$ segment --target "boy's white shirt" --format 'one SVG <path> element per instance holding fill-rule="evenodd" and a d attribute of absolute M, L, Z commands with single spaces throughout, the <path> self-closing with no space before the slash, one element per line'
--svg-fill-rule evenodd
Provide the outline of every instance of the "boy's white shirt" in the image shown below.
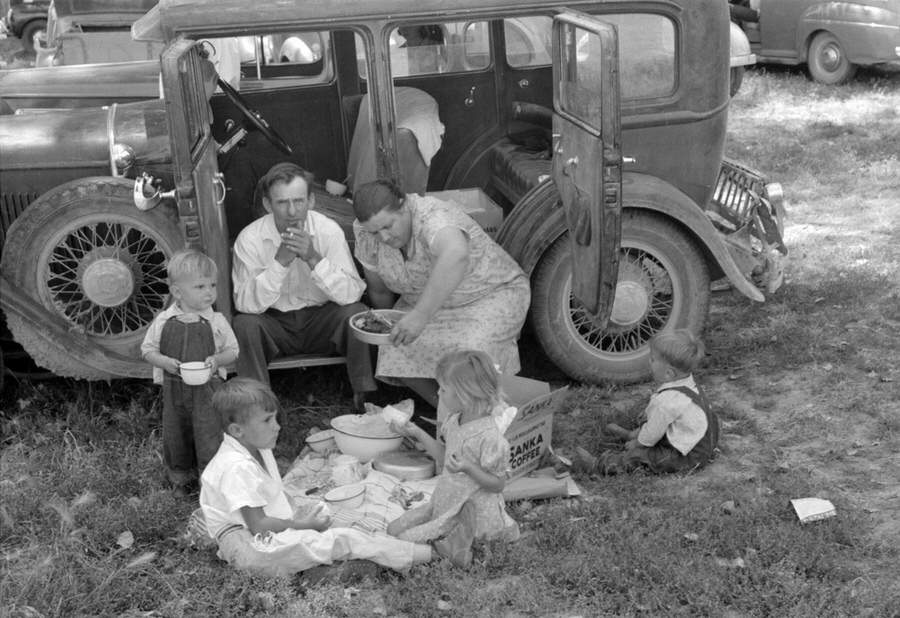
<path fill-rule="evenodd" d="M 204 515 L 209 535 L 213 538 L 226 527 L 233 525 L 247 526 L 239 509 L 246 506 L 261 507 L 268 516 L 286 519 L 293 518 L 293 509 L 285 492 L 280 474 L 271 449 L 259 449 L 265 465 L 265 470 L 243 445 L 233 437 L 226 433 L 218 451 L 202 473 L 201 482 L 200 505 Z"/>
<path fill-rule="evenodd" d="M 684 378 L 663 383 L 656 390 L 645 409 L 646 421 L 640 428 L 636 441 L 643 446 L 652 447 L 665 435 L 670 444 L 684 455 L 690 452 L 703 437 L 708 427 L 708 423 L 705 412 L 683 393 L 666 389 L 686 387 L 697 393 L 697 389 L 693 376 L 689 375 Z"/>
<path fill-rule="evenodd" d="M 207 320 L 212 328 L 216 355 L 228 349 L 238 353 L 238 343 L 235 335 L 224 315 L 215 311 L 210 307 L 200 312 L 184 312 L 176 301 L 156 316 L 147 331 L 141 346 L 142 357 L 146 358 L 147 352 L 159 352 L 160 340 L 163 328 L 168 320 L 175 316 L 192 314 L 197 315 Z M 164 369 L 153 367 L 153 382 L 160 385 L 163 381 Z M 227 371 L 225 367 L 219 367 L 218 373 L 223 380 L 227 379 Z"/>

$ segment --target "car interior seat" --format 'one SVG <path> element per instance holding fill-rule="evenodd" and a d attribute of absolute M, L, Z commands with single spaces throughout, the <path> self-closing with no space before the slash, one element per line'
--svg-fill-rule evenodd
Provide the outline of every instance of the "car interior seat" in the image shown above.
<path fill-rule="evenodd" d="M 424 195 L 427 188 L 431 159 L 441 146 L 445 126 L 440 122 L 437 103 L 431 95 L 419 89 L 407 87 L 396 87 L 395 98 L 397 125 L 397 148 L 400 172 L 400 184 L 404 193 L 416 193 Z M 369 114 L 369 95 L 345 99 L 345 112 L 351 120 L 355 118 L 351 131 L 352 137 L 348 159 L 348 185 L 352 193 L 358 186 L 377 179 L 374 136 Z M 353 107 L 358 104 L 358 111 L 353 116 Z"/>

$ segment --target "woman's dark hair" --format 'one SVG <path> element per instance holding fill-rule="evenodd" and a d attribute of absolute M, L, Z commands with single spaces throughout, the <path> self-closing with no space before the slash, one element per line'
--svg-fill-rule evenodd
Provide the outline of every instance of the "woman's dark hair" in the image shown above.
<path fill-rule="evenodd" d="M 358 220 L 363 223 L 386 208 L 394 211 L 399 210 L 405 198 L 404 194 L 397 184 L 389 180 L 379 179 L 362 185 L 355 190 L 353 201 L 353 209 Z"/>
<path fill-rule="evenodd" d="M 270 168 L 266 174 L 261 177 L 257 184 L 256 191 L 256 195 L 260 197 L 269 197 L 269 191 L 273 185 L 280 182 L 288 184 L 298 177 L 303 179 L 307 186 L 308 192 L 311 192 L 314 175 L 293 162 L 282 162 L 276 164 Z"/>

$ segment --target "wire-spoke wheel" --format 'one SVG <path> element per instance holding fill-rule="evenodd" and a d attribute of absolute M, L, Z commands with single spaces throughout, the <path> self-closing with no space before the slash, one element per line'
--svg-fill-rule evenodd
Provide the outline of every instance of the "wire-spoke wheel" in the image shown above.
<path fill-rule="evenodd" d="M 709 276 L 705 262 L 692 241 L 673 223 L 652 213 L 628 210 L 623 216 L 619 270 L 614 301 L 609 323 L 601 329 L 571 294 L 571 260 L 568 234 L 559 238 L 543 256 L 534 276 L 532 319 L 538 338 L 549 358 L 572 377 L 589 383 L 638 381 L 649 377 L 649 340 L 664 329 L 687 328 L 699 334 L 705 321 L 709 300 Z"/>
<path fill-rule="evenodd" d="M 106 350 L 140 363 L 139 347 L 148 326 L 158 312 L 165 307 L 169 296 L 166 278 L 166 266 L 169 256 L 183 244 L 177 221 L 170 209 L 161 207 L 142 213 L 133 205 L 131 180 L 94 178 L 76 181 L 50 191 L 31 204 L 11 227 L 3 255 L 3 268 L 13 282 L 45 308 L 60 316 L 75 330 Z M 11 316 L 10 327 L 17 339 L 39 363 L 61 375 L 92 378 L 68 356 L 46 349 L 46 339 L 33 336 L 21 322 Z"/>

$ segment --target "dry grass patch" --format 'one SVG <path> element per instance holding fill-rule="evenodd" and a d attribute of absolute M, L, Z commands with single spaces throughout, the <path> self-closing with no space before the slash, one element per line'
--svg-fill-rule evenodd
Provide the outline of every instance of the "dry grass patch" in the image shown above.
<path fill-rule="evenodd" d="M 827 88 L 811 83 L 800 72 L 750 72 L 731 109 L 728 153 L 785 185 L 788 213 L 786 240 L 791 251 L 784 288 L 762 305 L 729 292 L 715 295 L 705 336 L 710 356 L 698 375 L 723 417 L 722 453 L 716 463 L 699 473 L 660 478 L 639 475 L 582 481 L 583 500 L 519 503 L 511 509 L 526 535 L 514 545 L 483 545 L 473 568 L 462 572 L 439 562 L 409 572 L 348 583 L 309 584 L 301 578 L 267 581 L 232 572 L 207 551 L 190 547 L 181 535 L 192 503 L 174 498 L 161 484 L 158 392 L 143 383 L 89 384 L 59 380 L 37 385 L 23 384 L 1 396 L 0 606 L 11 616 L 490 616 L 660 615 L 797 616 L 894 615 L 900 602 L 896 565 L 900 557 L 900 460 L 900 372 L 895 368 L 900 341 L 900 164 L 897 157 L 900 73 L 866 73 L 846 87 Z M 277 456 L 284 466 L 299 452 L 306 430 L 348 410 L 349 398 L 339 371 L 323 370 L 276 373 L 273 384 L 285 407 Z M 555 422 L 554 445 L 563 451 L 579 444 L 595 449 L 606 441 L 604 422 L 635 423 L 653 387 L 646 384 L 627 387 L 575 387 Z M 801 527 L 788 504 L 791 497 L 818 496 L 834 501 L 838 516 Z M 559 374 L 535 370 L 534 376 L 559 380 Z"/>

